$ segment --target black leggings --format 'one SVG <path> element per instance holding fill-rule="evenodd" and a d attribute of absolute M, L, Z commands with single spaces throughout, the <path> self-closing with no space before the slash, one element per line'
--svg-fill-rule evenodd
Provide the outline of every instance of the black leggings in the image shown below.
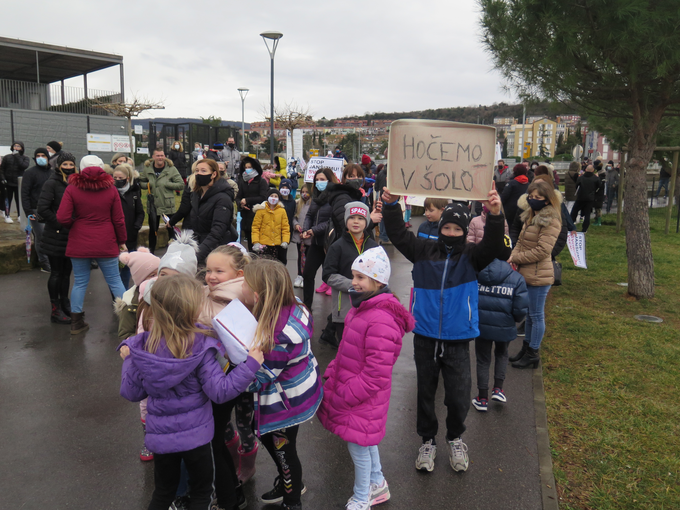
<path fill-rule="evenodd" d="M 325 254 L 323 246 L 313 244 L 307 247 L 306 259 L 303 274 L 304 285 L 303 292 L 303 300 L 306 307 L 311 311 L 313 302 L 314 293 L 315 277 L 318 270 L 323 264 L 325 259 Z"/>
<path fill-rule="evenodd" d="M 218 504 L 221 508 L 228 509 L 234 508 L 237 503 L 235 491 L 239 483 L 233 459 L 225 443 L 225 432 L 230 421 L 232 411 L 236 403 L 236 399 L 222 404 L 212 404 L 215 430 L 212 445 L 214 456 L 215 475 L 214 486 Z M 193 482 L 190 481 L 191 489 L 193 493 Z"/>
<path fill-rule="evenodd" d="M 19 190 L 18 186 L 6 185 L 6 201 L 7 199 L 6 212 L 7 216 L 10 213 L 13 199 L 15 200 L 17 209 L 17 217 L 21 216 L 20 215 L 19 206 L 20 203 L 19 198 Z M 3 202 L 3 208 L 5 205 Z"/>
<path fill-rule="evenodd" d="M 299 504 L 302 487 L 302 470 L 301 465 L 296 448 L 296 442 L 299 426 L 295 426 L 262 435 L 260 439 L 277 466 L 277 470 L 281 479 L 282 486 L 284 490 L 283 501 L 285 504 L 292 505 Z"/>
<path fill-rule="evenodd" d="M 148 239 L 149 251 L 153 254 L 155 250 L 157 242 L 157 233 L 158 227 L 160 223 L 160 216 L 156 216 L 156 228 L 155 230 L 151 228 L 151 221 L 149 221 L 149 228 Z"/>
<path fill-rule="evenodd" d="M 189 475 L 190 485 L 191 509 L 207 509 L 210 505 L 213 488 L 214 471 L 213 466 L 213 455 L 210 443 L 188 451 L 164 454 L 154 453 L 154 471 L 155 489 L 148 510 L 167 510 L 175 499 L 177 488 L 180 482 L 181 462 L 184 461 Z"/>
<path fill-rule="evenodd" d="M 48 292 L 51 300 L 59 300 L 64 301 L 69 299 L 70 277 L 72 269 L 71 259 L 64 256 L 52 256 L 48 256 L 51 270 L 48 282 Z"/>

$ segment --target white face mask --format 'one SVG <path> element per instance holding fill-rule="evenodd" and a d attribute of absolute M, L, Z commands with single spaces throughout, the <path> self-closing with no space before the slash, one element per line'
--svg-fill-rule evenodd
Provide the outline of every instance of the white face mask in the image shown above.
<path fill-rule="evenodd" d="M 289 195 L 290 194 L 290 190 L 285 188 L 279 190 L 280 194 L 284 196 L 284 197 Z"/>
<path fill-rule="evenodd" d="M 275 206 L 278 204 L 279 200 L 279 198 L 275 196 L 271 196 L 268 198 L 268 202 L 273 206 Z"/>

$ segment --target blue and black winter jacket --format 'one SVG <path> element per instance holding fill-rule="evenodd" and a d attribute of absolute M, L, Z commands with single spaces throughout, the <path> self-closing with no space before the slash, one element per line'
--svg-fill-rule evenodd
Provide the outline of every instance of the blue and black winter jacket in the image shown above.
<path fill-rule="evenodd" d="M 526 315 L 528 311 L 528 292 L 524 278 L 506 262 L 496 259 L 479 273 L 478 277 L 479 299 L 479 329 L 481 338 L 498 342 L 509 342 L 517 338 L 516 322 L 520 322 Z"/>
<path fill-rule="evenodd" d="M 420 226 L 418 230 L 418 237 L 431 240 L 438 241 L 438 222 L 424 221 Z"/>
<path fill-rule="evenodd" d="M 479 335 L 477 272 L 482 270 L 497 257 L 507 259 L 510 255 L 510 249 L 504 242 L 504 215 L 488 215 L 483 240 L 478 244 L 467 243 L 458 251 L 448 251 L 444 243 L 416 236 L 405 228 L 401 207 L 397 205 L 383 205 L 383 216 L 388 237 L 395 247 L 414 265 L 412 271 L 414 286 L 411 302 L 411 311 L 416 320 L 415 333 L 438 340 L 455 341 L 469 341 Z"/>

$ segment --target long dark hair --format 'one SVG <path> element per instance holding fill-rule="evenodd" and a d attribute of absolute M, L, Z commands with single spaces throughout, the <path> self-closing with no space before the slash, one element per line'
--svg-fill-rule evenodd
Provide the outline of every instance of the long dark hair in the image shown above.
<path fill-rule="evenodd" d="M 246 163 L 250 163 L 253 169 L 257 171 L 260 176 L 263 174 L 263 170 L 259 160 L 248 156 L 243 158 L 240 164 L 239 173 L 241 174 L 245 171 L 245 167 Z"/>

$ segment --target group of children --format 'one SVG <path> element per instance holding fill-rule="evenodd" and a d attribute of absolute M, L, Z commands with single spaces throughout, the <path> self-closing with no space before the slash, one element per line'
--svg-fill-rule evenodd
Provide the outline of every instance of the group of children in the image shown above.
<path fill-rule="evenodd" d="M 437 419 L 433 408 L 440 370 L 444 376 L 449 458 L 454 471 L 465 471 L 468 466 L 467 446 L 461 440 L 470 399 L 469 341 L 477 338 L 479 408 L 488 400 L 488 371 L 492 344 L 496 341 L 496 372 L 492 399 L 505 402 L 499 364 L 515 323 L 527 306 L 522 304 L 521 282 L 500 261 L 510 256 L 498 194 L 490 191 L 482 240 L 467 244 L 469 213 L 464 205 L 430 200 L 426 204 L 427 223 L 417 237 L 406 228 L 397 199 L 385 190 L 373 221 L 384 220 L 391 241 L 413 264 L 414 285 L 409 312 L 388 288 L 391 269 L 387 253 L 374 242 L 368 229 L 371 212 L 361 201 L 345 205 L 346 232 L 329 248 L 322 278 L 333 290 L 333 317 L 340 342 L 338 352 L 322 377 L 311 347 L 313 321 L 309 310 L 297 298 L 285 263 L 255 256 L 236 243 L 217 248 L 207 257 L 203 287 L 198 283 L 195 244 L 185 235 L 172 242 L 162 260 L 143 250 L 120 256 L 130 268 L 135 285 L 118 301 L 120 350 L 123 360 L 121 395 L 132 401 L 140 401 L 147 459 L 153 453 L 156 486 L 149 509 L 166 509 L 172 504 L 196 508 L 233 509 L 246 507 L 242 486 L 254 473 L 258 437 L 279 470 L 273 489 L 262 496 L 263 503 L 280 503 L 283 509 L 301 509 L 301 496 L 306 490 L 296 446 L 300 425 L 317 414 L 323 426 L 346 441 L 355 467 L 354 491 L 345 508 L 352 510 L 365 510 L 390 498 L 389 488 L 383 475 L 377 446 L 385 435 L 392 374 L 406 332 L 413 331 L 418 385 L 417 431 L 423 440 L 415 467 L 432 472 L 436 455 Z M 234 366 L 210 326 L 210 320 L 235 298 L 244 303 L 259 322 L 247 361 Z M 310 196 L 303 187 L 301 198 L 289 214 L 282 191 L 270 192 L 266 206 L 256 212 L 261 215 L 259 237 L 253 221 L 253 249 L 274 246 L 286 250 L 291 231 L 297 232 Z M 486 298 L 495 300 L 486 319 Z M 486 360 L 486 387 L 479 363 Z M 236 428 L 231 423 L 232 409 L 236 409 Z M 299 243 L 299 260 L 304 258 L 304 245 Z M 280 253 L 268 253 L 283 262 Z"/>

